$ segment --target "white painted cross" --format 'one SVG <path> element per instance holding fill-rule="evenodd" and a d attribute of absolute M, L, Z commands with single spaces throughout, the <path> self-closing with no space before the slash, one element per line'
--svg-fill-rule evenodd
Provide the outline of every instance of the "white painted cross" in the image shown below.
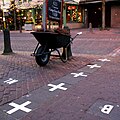
<path fill-rule="evenodd" d="M 65 83 L 61 83 L 58 85 L 49 84 L 47 85 L 54 88 L 49 89 L 49 91 L 55 91 L 56 89 L 67 90 L 67 88 L 61 86 L 65 85 Z"/>
<path fill-rule="evenodd" d="M 86 77 L 88 76 L 83 74 L 85 73 L 83 72 L 79 72 L 81 73 L 70 73 L 74 75 L 74 77 L 80 77 L 78 76 Z"/>
<path fill-rule="evenodd" d="M 11 84 L 18 82 L 18 80 L 10 78 L 8 80 L 4 81 L 4 83 Z"/>
<path fill-rule="evenodd" d="M 104 59 L 97 59 L 103 62 L 111 61 L 112 60 Z"/>
<path fill-rule="evenodd" d="M 6 112 L 9 114 L 11 114 L 19 110 L 21 110 L 28 113 L 28 112 L 33 111 L 31 109 L 24 107 L 30 104 L 31 102 L 32 101 L 28 101 L 24 103 L 20 105 L 19 105 L 13 102 L 8 105 L 15 107 L 14 108 Z"/>
<path fill-rule="evenodd" d="M 100 68 L 102 66 L 99 66 L 96 64 L 92 65 L 86 65 L 91 68 L 91 69 L 97 67 L 95 68 Z"/>

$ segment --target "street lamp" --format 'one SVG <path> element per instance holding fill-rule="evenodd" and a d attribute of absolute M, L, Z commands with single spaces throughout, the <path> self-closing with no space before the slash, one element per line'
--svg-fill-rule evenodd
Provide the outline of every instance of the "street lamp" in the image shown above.
<path fill-rule="evenodd" d="M 11 9 L 13 10 L 14 18 L 14 23 L 15 31 L 17 29 L 16 24 L 16 11 L 15 4 L 15 0 L 10 0 L 11 5 L 10 8 Z"/>
<path fill-rule="evenodd" d="M 4 0 L 2 0 L 2 5 L 3 3 L 2 7 L 3 13 L 3 29 L 6 29 L 5 16 L 4 12 L 5 14 L 5 10 L 6 12 Z"/>

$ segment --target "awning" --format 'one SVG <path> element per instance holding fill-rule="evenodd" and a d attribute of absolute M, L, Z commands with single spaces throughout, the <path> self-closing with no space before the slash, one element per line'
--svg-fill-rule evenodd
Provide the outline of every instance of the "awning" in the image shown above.
<path fill-rule="evenodd" d="M 19 9 L 24 9 L 37 8 L 35 7 L 39 6 L 43 4 L 43 0 L 38 0 L 40 1 L 32 0 L 34 1 L 26 2 L 25 2 L 19 5 L 19 4 L 15 6 Z"/>
<path fill-rule="evenodd" d="M 97 3 L 99 3 L 103 1 L 101 0 L 80 0 L 79 3 L 82 4 Z M 115 2 L 120 0 L 105 0 L 105 2 L 110 2 L 115 1 Z"/>
<path fill-rule="evenodd" d="M 79 4 L 79 1 L 81 0 L 64 0 L 65 3 L 70 4 Z"/>

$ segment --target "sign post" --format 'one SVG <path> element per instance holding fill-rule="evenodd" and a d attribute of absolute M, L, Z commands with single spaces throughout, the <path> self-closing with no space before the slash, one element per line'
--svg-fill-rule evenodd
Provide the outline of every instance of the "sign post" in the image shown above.
<path fill-rule="evenodd" d="M 47 0 L 44 0 L 43 3 L 42 16 L 42 26 L 44 31 L 46 31 L 47 27 L 47 9 L 46 11 L 47 7 Z"/>

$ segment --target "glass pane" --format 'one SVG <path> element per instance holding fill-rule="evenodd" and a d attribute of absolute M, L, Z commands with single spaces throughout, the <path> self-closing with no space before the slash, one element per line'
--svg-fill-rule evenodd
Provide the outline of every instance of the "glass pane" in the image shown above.
<path fill-rule="evenodd" d="M 81 8 L 76 5 L 67 5 L 66 16 L 67 23 L 68 22 L 82 22 L 82 19 Z"/>

